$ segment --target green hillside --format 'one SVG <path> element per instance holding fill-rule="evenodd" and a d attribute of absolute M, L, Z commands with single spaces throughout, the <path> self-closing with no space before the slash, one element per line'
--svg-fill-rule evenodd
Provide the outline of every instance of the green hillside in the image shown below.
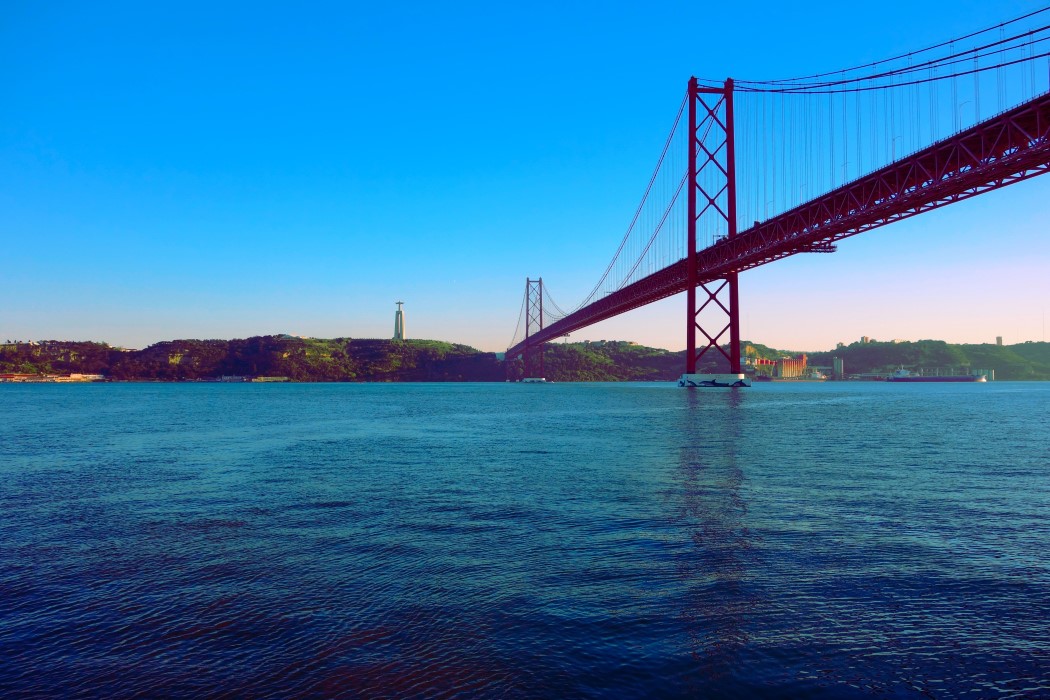
<path fill-rule="evenodd" d="M 574 381 L 630 381 L 647 380 L 652 381 L 677 379 L 682 370 L 683 354 L 622 341 L 586 341 L 578 343 L 559 343 L 547 345 L 544 355 L 544 374 L 546 379 L 557 382 Z M 508 375 L 513 379 L 521 378 L 524 368 L 519 360 L 511 363 Z"/>
<path fill-rule="evenodd" d="M 142 350 L 128 351 L 95 342 L 51 341 L 0 344 L 0 373 L 51 374 L 101 374 L 112 380 L 155 380 L 168 381 L 210 379 L 226 376 L 251 377 L 285 377 L 293 381 L 498 381 L 521 378 L 524 369 L 520 358 L 504 363 L 493 353 L 482 352 L 465 345 L 429 340 L 394 341 L 344 338 L 321 339 L 286 336 L 261 336 L 231 340 L 175 340 L 158 343 Z M 847 374 L 888 374 L 901 365 L 909 369 L 994 370 L 996 380 L 1050 380 L 1050 342 L 1029 342 L 1011 346 L 983 345 L 954 345 L 932 339 L 913 342 L 858 342 L 829 351 L 808 353 L 809 365 L 832 367 L 834 357 L 842 358 Z M 684 354 L 620 340 L 548 344 L 545 349 L 544 374 L 551 381 L 673 381 L 684 371 Z M 769 360 L 797 354 L 748 341 L 742 344 L 746 353 Z M 701 372 L 726 372 L 726 358 L 709 351 L 697 368 Z"/>
<path fill-rule="evenodd" d="M 464 345 L 424 340 L 394 341 L 390 340 L 320 339 L 279 336 L 262 336 L 235 340 L 177 340 L 161 342 L 139 351 L 121 351 L 102 344 L 49 341 L 35 345 L 21 344 L 0 346 L 0 372 L 53 373 L 101 373 L 114 380 L 190 380 L 234 376 L 286 377 L 294 381 L 504 381 L 505 369 L 494 353 L 484 353 Z"/>
<path fill-rule="evenodd" d="M 1009 346 L 1000 346 L 992 344 L 970 344 L 956 345 L 936 340 L 922 340 L 913 342 L 858 342 L 830 351 L 809 353 L 809 364 L 831 367 L 835 356 L 843 359 L 846 374 L 875 373 L 888 373 L 900 366 L 910 369 L 994 370 L 995 380 L 1050 380 L 1050 343 L 1032 342 Z"/>
<path fill-rule="evenodd" d="M 104 343 L 69 341 L 42 341 L 38 343 L 13 343 L 9 341 L 0 346 L 0 373 L 51 374 L 85 373 L 90 374 L 106 374 L 116 361 L 120 359 L 123 352 Z"/>

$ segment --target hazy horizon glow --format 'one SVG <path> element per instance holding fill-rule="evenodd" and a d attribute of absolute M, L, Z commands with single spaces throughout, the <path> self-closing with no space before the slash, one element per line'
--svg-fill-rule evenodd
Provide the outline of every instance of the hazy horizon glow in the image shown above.
<path fill-rule="evenodd" d="M 373 8 L 331 3 L 294 11 L 279 5 L 190 3 L 169 7 L 134 4 L 11 7 L 0 22 L 0 72 L 5 84 L 5 116 L 0 128 L 0 224 L 6 237 L 0 339 L 96 340 L 133 348 L 178 338 L 233 338 L 283 333 L 319 337 L 391 338 L 396 300 L 404 300 L 408 335 L 502 351 L 512 338 L 527 278 L 540 276 L 566 310 L 587 295 L 611 256 L 639 199 L 690 75 L 764 79 L 840 69 L 930 45 L 1032 11 L 1027 2 L 898 4 L 877 12 L 830 3 L 809 5 L 805 14 L 778 5 L 736 16 L 725 9 L 663 4 L 595 9 L 554 3 L 528 6 L 397 4 Z M 880 340 L 933 338 L 959 343 L 1045 341 L 1050 291 L 1050 178 L 1039 177 L 848 239 L 834 255 L 797 256 L 741 274 L 742 336 L 782 350 L 823 350 L 867 336 Z M 675 297 L 582 330 L 569 340 L 626 340 L 674 350 L 684 349 L 684 298 Z"/>

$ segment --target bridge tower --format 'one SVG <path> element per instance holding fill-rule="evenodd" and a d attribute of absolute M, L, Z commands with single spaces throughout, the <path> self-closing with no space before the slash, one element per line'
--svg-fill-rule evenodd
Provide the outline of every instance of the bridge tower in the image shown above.
<path fill-rule="evenodd" d="M 699 86 L 694 76 L 688 83 L 688 131 L 689 137 L 687 199 L 687 339 L 686 370 L 679 381 L 679 387 L 712 386 L 736 387 L 750 385 L 741 372 L 738 289 L 738 273 L 734 271 L 717 280 L 700 281 L 696 257 L 698 223 L 706 230 L 717 231 L 716 237 L 729 244 L 737 237 L 736 180 L 733 99 L 733 79 L 727 79 L 721 88 Z M 728 372 L 697 374 L 698 361 L 710 350 Z M 720 345 L 728 341 L 729 352 Z M 698 300 L 697 288 L 703 291 Z"/>
<path fill-rule="evenodd" d="M 526 286 L 525 331 L 525 344 L 523 353 L 524 367 L 524 374 L 523 381 L 529 382 L 544 381 L 543 343 L 531 343 L 530 338 L 543 329 L 544 318 L 543 309 L 543 285 L 542 278 L 532 280 L 527 278 Z"/>

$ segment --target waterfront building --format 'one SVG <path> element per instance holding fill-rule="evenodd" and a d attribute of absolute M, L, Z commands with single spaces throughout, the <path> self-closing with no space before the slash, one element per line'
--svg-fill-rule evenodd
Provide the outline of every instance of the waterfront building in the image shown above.
<path fill-rule="evenodd" d="M 804 354 L 799 354 L 792 358 L 782 358 L 777 360 L 775 375 L 782 378 L 798 378 L 804 376 L 807 366 L 807 356 Z"/>

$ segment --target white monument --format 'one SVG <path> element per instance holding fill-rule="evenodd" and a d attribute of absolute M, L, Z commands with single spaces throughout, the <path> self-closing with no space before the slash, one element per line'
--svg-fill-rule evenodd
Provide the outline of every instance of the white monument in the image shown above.
<path fill-rule="evenodd" d="M 398 308 L 395 314 L 394 333 L 393 340 L 402 340 L 402 341 L 406 339 L 405 330 L 405 323 L 404 312 L 402 308 L 404 302 L 398 301 L 396 303 Z"/>

